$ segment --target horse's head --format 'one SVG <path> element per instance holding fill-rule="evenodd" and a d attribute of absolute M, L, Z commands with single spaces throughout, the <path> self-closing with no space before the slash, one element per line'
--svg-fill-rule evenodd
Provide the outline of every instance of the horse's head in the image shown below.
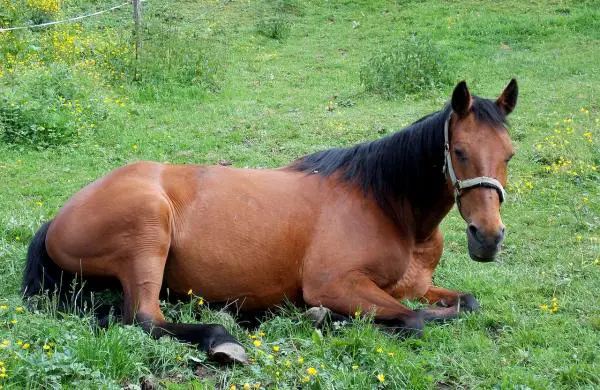
<path fill-rule="evenodd" d="M 452 112 L 446 124 L 446 157 L 445 168 L 449 185 L 455 194 L 457 206 L 467 224 L 468 250 L 472 259 L 479 261 L 492 261 L 497 254 L 504 238 L 505 229 L 500 216 L 500 206 L 504 198 L 504 187 L 507 179 L 507 165 L 514 153 L 510 137 L 505 126 L 505 118 L 516 106 L 518 91 L 517 81 L 513 79 L 495 101 L 481 98 L 471 95 L 464 81 L 459 83 L 454 90 L 451 102 Z"/>

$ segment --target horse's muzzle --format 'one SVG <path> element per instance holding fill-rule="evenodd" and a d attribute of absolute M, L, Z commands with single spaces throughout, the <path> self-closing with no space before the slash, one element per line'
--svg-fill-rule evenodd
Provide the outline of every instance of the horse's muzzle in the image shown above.
<path fill-rule="evenodd" d="M 499 230 L 495 234 L 487 235 L 482 234 L 480 230 L 474 224 L 470 224 L 467 229 L 468 247 L 469 254 L 472 259 L 476 261 L 485 262 L 493 261 L 500 250 L 504 238 L 505 230 L 504 226 L 501 226 Z"/>

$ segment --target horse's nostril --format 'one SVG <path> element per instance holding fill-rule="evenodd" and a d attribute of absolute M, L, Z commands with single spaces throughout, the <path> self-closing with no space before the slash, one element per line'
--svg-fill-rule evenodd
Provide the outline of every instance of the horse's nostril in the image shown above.
<path fill-rule="evenodd" d="M 478 229 L 474 224 L 469 224 L 468 229 L 473 238 L 475 238 L 478 240 L 480 239 Z"/>

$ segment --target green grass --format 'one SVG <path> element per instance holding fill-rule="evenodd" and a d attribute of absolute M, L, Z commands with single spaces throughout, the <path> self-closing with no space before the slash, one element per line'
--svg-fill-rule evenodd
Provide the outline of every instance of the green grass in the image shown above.
<path fill-rule="evenodd" d="M 82 50 L 66 64 L 74 67 L 87 57 L 98 61 L 81 69 L 99 77 L 96 87 L 80 91 L 83 97 L 106 93 L 106 117 L 93 117 L 77 136 L 55 146 L 0 142 L 0 301 L 0 339 L 11 343 L 0 351 L 8 377 L 0 382 L 5 388 L 115 388 L 149 381 L 171 389 L 241 386 L 258 382 L 268 388 L 597 388 L 600 384 L 600 177 L 592 168 L 600 166 L 600 44 L 600 7 L 596 1 L 503 2 L 373 1 L 189 1 L 144 3 L 145 37 L 141 84 L 132 82 L 129 11 L 123 11 L 83 22 L 81 31 L 65 30 L 71 34 L 85 36 L 97 43 L 95 51 Z M 308 152 L 380 137 L 442 107 L 456 82 L 464 78 L 475 95 L 496 97 L 512 76 L 518 79 L 521 92 L 516 110 L 510 118 L 517 155 L 511 164 L 509 196 L 502 213 L 509 234 L 498 263 L 482 264 L 468 260 L 463 222 L 454 209 L 443 224 L 447 247 L 434 279 L 438 285 L 475 294 L 481 303 L 481 311 L 444 324 L 427 326 L 423 339 L 398 340 L 376 330 L 367 322 L 318 333 L 294 310 L 289 308 L 260 325 L 264 336 L 246 334 L 228 315 L 202 308 L 202 319 L 223 323 L 243 341 L 256 363 L 246 367 L 214 368 L 197 349 L 168 339 L 152 340 L 138 328 L 115 325 L 104 331 L 96 331 L 87 319 L 46 310 L 18 312 L 20 283 L 28 241 L 42 222 L 51 218 L 74 192 L 117 166 L 142 159 L 180 163 L 216 163 L 225 159 L 240 167 L 278 167 Z M 397 94 L 391 101 L 366 91 L 360 80 L 361 68 L 385 48 L 415 36 L 433 43 L 443 58 L 449 81 L 423 95 Z M 25 64 L 0 78 L 2 94 L 18 85 L 30 85 Z M 22 32 L 10 46 L 23 56 L 37 43 L 49 32 Z M 194 303 L 163 306 L 169 317 L 190 322 L 199 308 Z M 76 16 L 93 2 L 64 1 L 63 14 Z M 16 88 L 13 93 L 37 101 L 49 95 Z M 555 313 L 539 309 L 556 297 L 560 309 Z M 318 374 L 303 384 L 307 367 L 317 368 Z M 45 67 L 63 60 L 45 57 Z M 262 345 L 256 349 L 250 336 L 258 337 Z M 99 45 L 109 35 L 114 46 Z M 17 344 L 18 340 L 31 345 L 27 350 Z M 377 374 L 385 374 L 384 383 L 377 382 Z"/>

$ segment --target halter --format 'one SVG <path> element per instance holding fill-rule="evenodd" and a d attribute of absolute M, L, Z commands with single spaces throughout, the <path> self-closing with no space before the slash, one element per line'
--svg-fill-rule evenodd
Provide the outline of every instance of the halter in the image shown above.
<path fill-rule="evenodd" d="M 481 187 L 492 188 L 496 190 L 499 196 L 500 204 L 505 200 L 505 192 L 502 185 L 497 179 L 484 176 L 463 180 L 457 179 L 452 163 L 449 140 L 449 129 L 452 112 L 451 112 L 444 124 L 445 154 L 445 160 L 443 168 L 443 174 L 447 172 L 455 189 L 455 200 L 458 209 L 462 217 L 462 212 L 460 208 L 460 197 L 464 190 L 475 187 Z"/>

